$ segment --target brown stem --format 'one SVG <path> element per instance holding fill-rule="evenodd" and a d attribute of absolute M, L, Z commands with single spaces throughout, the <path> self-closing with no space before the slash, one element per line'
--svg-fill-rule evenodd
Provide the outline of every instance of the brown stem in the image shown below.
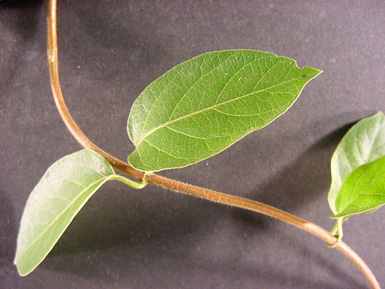
<path fill-rule="evenodd" d="M 128 165 L 128 164 L 112 156 L 91 142 L 78 126 L 72 117 L 65 103 L 61 89 L 59 78 L 58 65 L 57 30 L 57 20 L 56 15 L 57 5 L 56 1 L 49 1 L 48 20 L 48 41 L 47 46 L 48 62 L 50 74 L 51 86 L 57 108 L 68 129 L 77 141 L 85 148 L 92 149 L 100 154 L 112 164 L 115 168 L 136 178 L 137 179 L 141 180 L 144 174 Z"/>
<path fill-rule="evenodd" d="M 335 247 L 348 257 L 362 272 L 365 276 L 373 289 L 380 289 L 380 286 L 371 270 L 355 251 L 352 250 L 348 245 L 341 241 L 338 241 L 336 237 L 332 235 L 327 231 L 319 226 L 293 215 L 273 207 L 259 202 L 239 197 L 222 193 L 169 179 L 155 174 L 149 174 L 145 176 L 147 182 L 169 189 L 192 196 L 197 197 L 214 202 L 244 209 L 263 214 L 280 220 L 312 234 L 323 240 L 332 247 Z"/>
<path fill-rule="evenodd" d="M 232 206 L 260 213 L 280 220 L 297 227 L 314 235 L 323 240 L 330 245 L 336 247 L 350 259 L 362 272 L 368 280 L 373 289 L 380 289 L 378 282 L 370 269 L 360 257 L 347 245 L 341 241 L 337 242 L 337 238 L 321 227 L 273 207 L 251 200 L 231 195 L 221 193 L 176 181 L 154 174 L 146 174 L 133 168 L 126 163 L 112 156 L 101 149 L 88 139 L 73 119 L 65 103 L 62 93 L 59 80 L 58 63 L 57 28 L 56 10 L 57 4 L 57 0 L 50 0 L 48 14 L 48 48 L 47 48 L 49 67 L 51 86 L 56 105 L 63 120 L 69 130 L 78 142 L 85 148 L 89 148 L 96 151 L 109 161 L 115 168 L 139 180 L 145 179 L 149 183 L 182 193 L 218 203 Z"/>

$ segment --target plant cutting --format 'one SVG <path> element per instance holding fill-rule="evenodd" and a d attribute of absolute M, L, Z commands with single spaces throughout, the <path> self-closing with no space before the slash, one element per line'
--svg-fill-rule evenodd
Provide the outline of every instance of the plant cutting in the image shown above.
<path fill-rule="evenodd" d="M 159 176 L 153 172 L 188 166 L 219 153 L 248 134 L 269 124 L 291 107 L 307 83 L 321 72 L 311 67 L 298 68 L 295 61 L 271 53 L 247 50 L 224 51 L 207 53 L 180 64 L 150 84 L 135 101 L 128 118 L 127 129 L 129 137 L 135 146 L 135 151 L 128 155 L 127 162 L 119 160 L 100 149 L 85 136 L 72 118 L 64 102 L 59 83 L 56 26 L 56 1 L 50 1 L 48 28 L 48 56 L 52 89 L 58 109 L 68 128 L 85 149 L 62 158 L 49 168 L 31 194 L 22 218 L 15 261 L 21 275 L 29 274 L 48 254 L 78 212 L 101 185 L 110 180 L 117 180 L 135 188 L 141 188 L 149 183 L 212 201 L 265 214 L 286 222 L 315 235 L 341 251 L 357 265 L 368 279 L 373 288 L 380 288 L 370 270 L 356 253 L 342 241 L 342 224 L 346 218 L 359 213 L 374 210 L 383 204 L 381 195 L 383 151 L 383 117 L 381 113 L 360 122 L 348 133 L 339 146 L 332 161 L 333 182 L 329 195 L 329 202 L 338 225 L 331 233 L 307 221 L 261 203 L 197 187 Z M 354 162 L 350 159 L 352 143 L 359 146 L 355 164 L 346 169 L 346 161 Z M 374 140 L 365 146 L 361 139 L 370 135 Z M 135 181 L 115 173 L 114 168 L 137 180 Z M 369 134 L 373 126 L 378 128 L 377 133 Z"/>

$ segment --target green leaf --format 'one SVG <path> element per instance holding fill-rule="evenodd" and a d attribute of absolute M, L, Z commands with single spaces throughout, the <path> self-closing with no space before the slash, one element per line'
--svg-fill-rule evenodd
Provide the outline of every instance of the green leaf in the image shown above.
<path fill-rule="evenodd" d="M 331 159 L 331 169 L 332 181 L 328 197 L 329 205 L 333 213 L 337 213 L 335 201 L 338 193 L 344 181 L 352 171 L 360 166 L 377 159 L 385 154 L 385 118 L 382 112 L 379 112 L 374 115 L 363 119 L 356 123 L 345 135 L 337 147 Z"/>
<path fill-rule="evenodd" d="M 370 212 L 385 204 L 385 155 L 377 160 L 361 166 L 355 170 L 347 177 L 338 193 L 335 201 L 336 211 L 334 218 L 347 217 L 351 215 Z"/>
<path fill-rule="evenodd" d="M 308 67 L 298 68 L 293 60 L 270 53 L 248 50 L 231 50 L 204 54 L 178 65 L 150 84 L 141 94 L 133 104 L 128 120 L 128 135 L 137 148 L 128 157 L 128 162 L 134 167 L 143 171 L 156 171 L 187 166 L 217 154 L 248 134 L 265 126 L 282 114 L 294 103 L 306 83 L 318 75 L 321 71 Z"/>
<path fill-rule="evenodd" d="M 79 211 L 98 188 L 108 180 L 119 176 L 115 175 L 111 166 L 105 159 L 95 152 L 90 150 L 83 150 L 67 156 L 54 163 L 47 171 L 32 192 L 28 200 L 22 217 L 17 244 L 17 250 L 15 260 L 20 276 L 27 275 L 39 265 L 51 250 L 60 237 Z"/>

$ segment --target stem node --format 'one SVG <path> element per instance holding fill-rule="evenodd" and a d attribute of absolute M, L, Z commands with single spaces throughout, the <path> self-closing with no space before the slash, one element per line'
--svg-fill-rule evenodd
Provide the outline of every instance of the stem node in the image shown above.
<path fill-rule="evenodd" d="M 72 117 L 65 103 L 60 86 L 58 66 L 57 25 L 56 9 L 57 5 L 57 0 L 49 0 L 48 19 L 48 42 L 47 49 L 50 79 L 54 99 L 58 110 L 65 124 L 76 140 L 85 148 L 91 149 L 99 153 L 117 169 L 143 182 L 141 183 L 135 183 L 122 177 L 116 179 L 130 184 L 138 188 L 142 187 L 147 183 L 151 183 L 174 191 L 201 198 L 214 202 L 244 209 L 270 216 L 297 227 L 312 234 L 325 241 L 332 246 L 337 248 L 343 253 L 360 269 L 371 285 L 373 289 L 381 289 L 375 277 L 369 268 L 361 258 L 347 245 L 321 227 L 273 207 L 255 201 L 221 193 L 187 184 L 162 177 L 152 173 L 144 173 L 135 169 L 128 164 L 114 157 L 107 153 L 90 141 L 80 129 Z"/>

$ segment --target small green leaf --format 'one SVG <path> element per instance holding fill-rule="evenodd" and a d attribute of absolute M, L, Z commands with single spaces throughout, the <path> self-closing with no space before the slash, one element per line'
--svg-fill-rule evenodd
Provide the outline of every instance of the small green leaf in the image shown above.
<path fill-rule="evenodd" d="M 128 134 L 137 149 L 128 156 L 128 162 L 134 167 L 143 171 L 154 171 L 187 166 L 217 154 L 248 134 L 265 126 L 282 114 L 294 103 L 306 83 L 318 75 L 321 71 L 308 67 L 298 68 L 293 60 L 270 53 L 248 50 L 233 50 L 207 53 L 194 58 L 175 67 L 153 82 L 142 92 L 133 105 L 128 120 Z"/>
<path fill-rule="evenodd" d="M 377 159 L 385 154 L 385 118 L 382 112 L 379 112 L 374 115 L 363 119 L 356 123 L 345 135 L 337 147 L 331 159 L 331 167 L 332 181 L 328 197 L 329 205 L 333 213 L 337 215 L 336 205 L 335 203 L 337 195 L 344 181 L 349 175 L 354 170 L 360 166 Z"/>
<path fill-rule="evenodd" d="M 361 166 L 355 170 L 347 177 L 338 193 L 335 201 L 336 209 L 336 213 L 333 218 L 347 217 L 351 215 L 370 212 L 385 204 L 385 156 L 384 156 L 370 163 Z"/>
<path fill-rule="evenodd" d="M 115 175 L 111 166 L 105 159 L 95 152 L 90 150 L 83 150 L 62 158 L 51 166 L 33 190 L 28 200 L 22 217 L 17 244 L 17 250 L 15 260 L 20 276 L 27 275 L 39 265 L 51 250 L 60 237 L 79 211 L 98 188 L 108 180 L 119 176 Z"/>

